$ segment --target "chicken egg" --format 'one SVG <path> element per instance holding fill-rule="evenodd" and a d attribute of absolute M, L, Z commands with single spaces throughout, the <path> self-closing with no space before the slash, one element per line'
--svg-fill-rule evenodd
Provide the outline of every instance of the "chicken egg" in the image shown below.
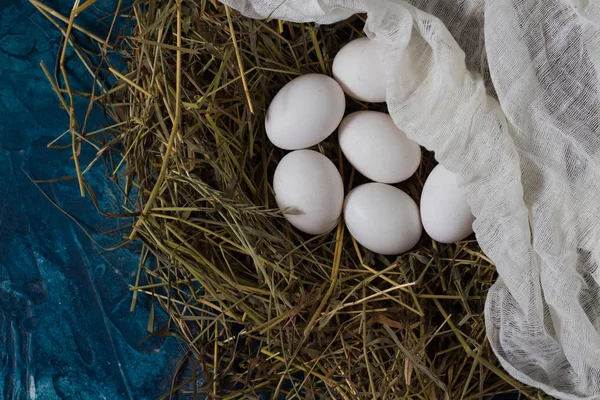
<path fill-rule="evenodd" d="M 333 76 L 339 82 L 345 93 L 357 100 L 368 102 L 386 102 L 386 88 L 385 71 L 382 56 L 382 42 L 378 40 L 372 40 L 366 37 L 363 37 L 352 41 L 344 46 L 337 54 L 334 59 L 332 67 Z"/>
<path fill-rule="evenodd" d="M 271 142 L 276 146 L 282 149 L 289 150 L 301 149 L 313 146 L 324 140 L 336 129 L 344 115 L 345 107 L 345 99 L 343 91 L 338 83 L 330 77 L 322 74 L 307 74 L 294 79 L 281 88 L 274 98 L 269 106 L 265 121 L 266 134 Z"/>
<path fill-rule="evenodd" d="M 347 196 L 344 203 L 344 218 L 346 226 L 356 241 L 366 248 L 374 252 L 386 255 L 400 254 L 409 250 L 419 241 L 422 233 L 422 227 L 420 219 L 418 206 L 413 199 L 401 190 L 389 185 L 378 183 L 367 183 L 353 189 Z"/>
<path fill-rule="evenodd" d="M 453 243 L 466 238 L 473 232 L 472 225 L 475 219 L 462 190 L 458 187 L 456 175 L 438 164 L 431 172 L 426 181 L 422 192 L 420 206 L 422 222 L 425 230 L 431 238 L 442 243 Z"/>
<path fill-rule="evenodd" d="M 421 150 L 419 144 L 409 139 L 403 131 L 398 128 L 388 114 L 374 111 L 358 111 L 347 116 L 343 119 L 338 129 L 339 144 L 344 155 L 356 170 L 371 180 L 382 183 L 397 183 L 405 180 L 412 176 L 420 164 L 421 156 Z"/>
<path fill-rule="evenodd" d="M 277 204 L 281 209 L 285 209 L 284 216 L 293 226 L 304 232 L 317 235 L 327 233 L 337 225 L 341 214 L 344 198 L 343 183 L 340 174 L 332 161 L 320 153 L 312 150 L 297 150 L 289 153 L 281 159 L 274 172 L 273 185 Z"/>

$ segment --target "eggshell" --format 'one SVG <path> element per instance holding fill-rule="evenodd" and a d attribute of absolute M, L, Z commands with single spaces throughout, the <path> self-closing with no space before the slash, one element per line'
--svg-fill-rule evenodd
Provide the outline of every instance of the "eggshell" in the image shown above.
<path fill-rule="evenodd" d="M 287 209 L 284 214 L 286 219 L 299 230 L 311 234 L 322 234 L 328 232 L 336 226 L 339 220 L 343 206 L 344 194 L 342 179 L 335 165 L 326 157 L 320 153 L 310 150 L 299 150 L 290 153 L 283 157 L 276 168 L 273 180 L 273 186 L 278 206 L 283 209 Z"/>
<path fill-rule="evenodd" d="M 352 41 L 344 46 L 336 55 L 333 62 L 332 69 L 334 77 L 342 87 L 345 93 L 355 99 L 367 102 L 386 102 L 386 85 L 384 65 L 382 57 L 382 45 L 381 41 L 373 40 L 364 37 Z"/>
<path fill-rule="evenodd" d="M 392 119 L 388 114 L 374 111 L 358 111 L 347 116 L 343 119 L 338 129 L 339 143 L 344 154 L 353 167 L 366 177 L 374 181 L 384 183 L 395 183 L 403 181 L 412 176 L 420 164 L 421 156 L 420 146 L 415 142 L 409 139 L 403 131 L 396 127 Z"/>
<path fill-rule="evenodd" d="M 412 198 L 399 189 L 389 185 L 378 183 L 369 183 L 354 188 L 347 196 L 344 203 L 344 217 L 346 225 L 351 234 L 361 245 L 374 252 L 386 255 L 400 254 L 409 250 L 419 241 L 422 233 L 422 227 L 420 219 L 418 206 Z"/>
<path fill-rule="evenodd" d="M 327 138 L 337 127 L 343 117 L 345 109 L 345 99 L 344 94 L 340 86 L 335 80 L 328 76 L 320 74 L 307 74 L 294 79 L 281 88 L 272 101 L 268 109 L 265 122 L 266 133 L 270 141 L 277 147 L 288 150 L 302 149 L 315 145 Z"/>
<path fill-rule="evenodd" d="M 473 232 L 472 225 L 475 219 L 462 191 L 458 186 L 455 174 L 445 169 L 442 165 L 438 165 L 432 171 L 426 181 L 422 192 L 420 205 L 422 222 L 425 230 L 431 238 L 442 243 L 453 243 L 466 238 Z"/>

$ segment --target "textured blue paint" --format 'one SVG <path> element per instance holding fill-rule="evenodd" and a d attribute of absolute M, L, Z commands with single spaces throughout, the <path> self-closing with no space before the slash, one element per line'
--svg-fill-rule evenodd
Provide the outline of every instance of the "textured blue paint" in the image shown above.
<path fill-rule="evenodd" d="M 36 179 L 50 179 L 74 174 L 73 162 L 69 159 L 70 150 L 48 150 L 45 145 L 68 127 L 68 121 L 39 66 L 42 59 L 52 72 L 60 38 L 58 31 L 25 0 L 0 0 L 0 137 L 0 399 L 154 399 L 170 388 L 170 375 L 182 354 L 181 344 L 172 339 L 153 338 L 138 344 L 146 336 L 150 300 L 142 295 L 135 312 L 130 313 L 131 295 L 127 286 L 135 281 L 138 258 L 137 249 L 132 247 L 102 254 L 75 224 L 44 198 L 25 173 Z M 80 199 L 75 180 L 40 185 L 42 189 L 73 215 L 105 246 L 117 240 L 99 234 L 127 222 L 107 219 L 97 214 L 89 198 Z M 86 174 L 87 181 L 95 188 L 101 209 L 111 212 L 122 212 L 120 197 L 99 167 Z M 68 67 L 80 78 L 77 84 L 88 89 L 91 77 L 74 57 Z M 67 15 L 72 2 L 55 0 L 47 4 Z M 101 0 L 92 12 L 99 16 L 104 15 L 102 8 L 110 10 L 114 3 Z M 102 114 L 96 113 L 90 122 L 88 130 L 103 126 Z M 165 315 L 157 310 L 156 327 L 164 325 Z M 87 23 L 99 34 L 107 25 Z M 89 151 L 81 156 L 88 159 L 93 155 Z"/>

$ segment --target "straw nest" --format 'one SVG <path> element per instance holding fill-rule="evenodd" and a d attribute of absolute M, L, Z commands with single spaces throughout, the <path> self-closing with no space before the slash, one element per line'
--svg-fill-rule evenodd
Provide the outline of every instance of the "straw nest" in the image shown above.
<path fill-rule="evenodd" d="M 487 342 L 483 316 L 485 296 L 496 275 L 494 266 L 473 240 L 443 246 L 424 236 L 416 248 L 396 258 L 374 255 L 356 243 L 341 224 L 332 233 L 317 237 L 306 236 L 291 228 L 276 208 L 271 183 L 273 170 L 284 153 L 266 140 L 263 121 L 269 101 L 286 82 L 306 72 L 330 73 L 332 58 L 343 44 L 362 35 L 363 15 L 329 26 L 250 20 L 221 5 L 204 0 L 141 0 L 129 9 L 115 10 L 112 36 L 101 38 L 38 2 L 31 0 L 67 36 L 58 58 L 63 61 L 69 45 L 96 79 L 92 93 L 76 93 L 70 89 L 68 72 L 59 61 L 61 75 L 53 76 L 43 67 L 71 121 L 71 142 L 81 191 L 92 193 L 85 180 L 86 169 L 106 167 L 126 199 L 123 214 L 136 217 L 125 238 L 143 242 L 139 277 L 145 276 L 150 284 L 131 283 L 134 299 L 142 293 L 153 296 L 170 315 L 170 323 L 161 332 L 179 337 L 190 346 L 186 361 L 188 373 L 177 371 L 172 391 L 222 399 L 267 397 L 364 399 L 477 399 L 515 390 L 530 398 L 539 395 L 503 373 Z M 108 117 L 107 129 L 93 134 L 85 131 L 84 115 L 76 115 L 76 96 L 102 108 Z M 348 189 L 364 181 L 341 157 L 335 135 L 316 147 L 337 164 Z M 435 163 L 427 153 L 416 176 L 398 186 L 418 201 L 425 178 Z M 86 166 L 77 157 L 82 146 L 97 146 L 97 156 Z M 84 14 L 93 0 L 75 6 L 73 15 Z M 349 110 L 365 109 L 367 105 L 349 101 Z M 116 40 L 114 29 L 129 21 Z M 91 51 L 100 56 L 97 63 L 90 62 Z"/>

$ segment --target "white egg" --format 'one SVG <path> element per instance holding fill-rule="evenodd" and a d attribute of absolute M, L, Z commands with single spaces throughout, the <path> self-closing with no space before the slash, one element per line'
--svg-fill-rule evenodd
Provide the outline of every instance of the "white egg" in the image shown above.
<path fill-rule="evenodd" d="M 384 65 L 382 57 L 382 42 L 378 40 L 371 40 L 364 37 L 352 41 L 343 47 L 336 55 L 333 62 L 332 69 L 334 77 L 342 87 L 345 93 L 358 100 L 369 102 L 386 102 L 386 85 Z"/>
<path fill-rule="evenodd" d="M 420 205 L 422 222 L 425 230 L 431 238 L 442 243 L 453 243 L 468 237 L 473 231 L 472 225 L 475 219 L 463 193 L 458 186 L 455 174 L 445 169 L 442 165 L 438 165 L 432 171 L 426 181 L 422 192 Z"/>
<path fill-rule="evenodd" d="M 373 111 L 360 111 L 348 115 L 342 121 L 338 129 L 339 143 L 342 151 L 353 167 L 366 177 L 374 181 L 384 183 L 395 183 L 403 181 L 412 176 L 420 164 L 421 156 L 420 146 L 415 142 L 409 139 L 403 131 L 397 128 L 389 114 Z"/>
<path fill-rule="evenodd" d="M 389 185 L 378 183 L 368 183 L 355 188 L 347 195 L 344 205 L 344 219 L 348 229 L 357 242 L 374 252 L 386 255 L 400 254 L 409 250 L 419 241 L 422 233 L 422 227 L 420 219 L 418 206 L 413 199 L 401 190 Z"/>
<path fill-rule="evenodd" d="M 299 150 L 287 154 L 279 163 L 274 173 L 273 186 L 278 206 L 283 209 L 287 209 L 284 214 L 286 219 L 294 226 L 301 231 L 312 234 L 322 234 L 328 232 L 335 227 L 339 220 L 343 206 L 344 196 L 343 182 L 335 165 L 326 157 L 320 153 L 310 150 Z"/>
<path fill-rule="evenodd" d="M 288 150 L 294 150 L 310 147 L 317 144 L 325 139 L 336 129 L 344 115 L 345 107 L 345 99 L 344 94 L 340 86 L 335 80 L 328 76 L 320 74 L 307 74 L 294 79 L 281 88 L 272 101 L 268 109 L 265 122 L 266 133 L 270 141 L 277 147 Z"/>

